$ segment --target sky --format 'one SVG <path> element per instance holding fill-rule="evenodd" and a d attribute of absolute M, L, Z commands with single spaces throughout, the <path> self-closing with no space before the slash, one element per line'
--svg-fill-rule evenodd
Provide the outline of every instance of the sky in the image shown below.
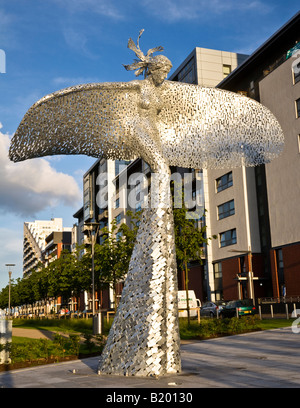
<path fill-rule="evenodd" d="M 146 53 L 148 49 L 161 45 L 165 48 L 163 53 L 172 61 L 173 66 L 170 75 L 196 47 L 200 47 L 246 54 L 250 54 L 299 11 L 299 1 L 252 0 L 138 0 L 0 0 L 0 82 L 0 290 L 8 284 L 8 269 L 5 264 L 16 264 L 12 269 L 12 279 L 22 278 L 23 222 L 63 218 L 63 227 L 72 227 L 76 220 L 72 216 L 82 205 L 82 176 L 94 162 L 94 158 L 83 156 L 53 156 L 13 163 L 7 158 L 10 140 L 27 110 L 43 96 L 69 86 L 93 82 L 107 82 L 130 81 L 135 79 L 133 72 L 126 71 L 122 64 L 131 64 L 135 55 L 126 46 L 130 36 L 135 42 L 141 29 L 145 30 L 140 40 L 141 49 Z"/>

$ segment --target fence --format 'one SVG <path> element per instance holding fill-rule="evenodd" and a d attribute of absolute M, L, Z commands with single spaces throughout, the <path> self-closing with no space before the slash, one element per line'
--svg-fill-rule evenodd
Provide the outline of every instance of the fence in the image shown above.
<path fill-rule="evenodd" d="M 292 316 L 292 313 L 296 318 L 297 313 L 300 309 L 300 296 L 291 296 L 293 297 L 271 298 L 264 298 L 258 299 L 257 305 L 260 318 L 280 318 L 284 317 L 288 319 Z"/>

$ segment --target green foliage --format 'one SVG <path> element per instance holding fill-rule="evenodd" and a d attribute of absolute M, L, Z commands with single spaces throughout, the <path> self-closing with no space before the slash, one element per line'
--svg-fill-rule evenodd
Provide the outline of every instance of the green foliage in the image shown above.
<path fill-rule="evenodd" d="M 85 347 L 90 351 L 88 352 L 96 351 L 100 352 L 102 351 L 105 344 L 105 341 L 102 335 L 98 334 L 99 335 L 85 334 L 84 336 L 85 340 L 84 343 Z"/>
<path fill-rule="evenodd" d="M 62 296 L 68 299 L 72 295 L 78 295 L 81 291 L 90 289 L 91 279 L 91 274 L 90 269 L 80 257 L 80 253 L 81 247 L 77 247 L 75 251 L 71 253 L 67 251 L 62 251 L 60 258 L 53 261 L 46 267 L 40 264 L 36 270 L 33 270 L 30 276 L 26 278 L 11 281 L 11 305 L 12 307 L 24 304 L 31 304 L 42 299 L 46 300 L 50 297 Z M 8 304 L 8 284 L 0 293 L 0 308 L 6 308 Z"/>
<path fill-rule="evenodd" d="M 135 214 L 129 211 L 128 210 L 127 215 L 131 217 L 131 221 L 130 225 L 123 223 L 119 226 L 116 224 L 116 220 L 112 221 L 110 230 L 107 228 L 103 228 L 102 233 L 103 231 L 102 239 L 104 240 L 101 245 L 97 244 L 95 246 L 94 262 L 95 270 L 95 279 L 98 283 L 98 287 L 104 287 L 111 284 L 115 292 L 116 288 L 116 284 L 124 279 L 128 271 L 129 264 L 135 241 L 138 228 L 135 221 L 139 220 L 140 212 Z M 91 258 L 89 253 L 86 255 L 88 260 Z"/>
<path fill-rule="evenodd" d="M 236 318 L 226 319 L 208 319 L 202 318 L 200 324 L 196 321 L 191 321 L 190 325 L 186 319 L 180 319 L 180 333 L 182 339 L 205 339 L 228 335 L 232 335 L 256 330 L 261 330 L 260 323 L 257 317 L 253 316 Z"/>
<path fill-rule="evenodd" d="M 93 335 L 91 334 L 85 334 L 84 336 L 85 340 L 84 343 L 85 345 L 88 349 L 90 351 L 93 349 L 94 345 L 93 340 L 92 342 Z"/>
<path fill-rule="evenodd" d="M 51 348 L 51 341 L 44 339 L 25 339 L 21 338 L 16 341 L 13 339 L 11 346 L 10 354 L 11 362 L 14 363 L 27 361 L 42 360 L 47 361 L 49 357 L 50 357 L 52 353 Z"/>
<path fill-rule="evenodd" d="M 0 354 L 3 351 L 10 352 L 11 348 L 11 342 L 7 342 L 3 344 L 2 342 L 0 345 Z"/>

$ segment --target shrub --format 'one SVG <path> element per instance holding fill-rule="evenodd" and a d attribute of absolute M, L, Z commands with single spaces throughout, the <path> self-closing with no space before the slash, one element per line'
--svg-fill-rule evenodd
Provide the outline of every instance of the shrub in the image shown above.
<path fill-rule="evenodd" d="M 259 326 L 257 317 L 253 316 L 248 317 L 217 319 L 208 319 L 202 318 L 200 324 L 196 321 L 191 321 L 189 325 L 186 319 L 180 319 L 180 331 L 182 339 L 188 339 L 192 338 L 205 339 L 225 335 L 229 335 L 236 334 L 244 332 L 256 330 L 260 329 Z"/>

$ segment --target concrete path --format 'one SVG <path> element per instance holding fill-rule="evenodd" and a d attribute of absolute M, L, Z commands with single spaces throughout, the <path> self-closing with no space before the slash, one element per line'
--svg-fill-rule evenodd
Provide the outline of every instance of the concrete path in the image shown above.
<path fill-rule="evenodd" d="M 220 338 L 211 340 L 186 342 L 181 346 L 182 360 L 182 372 L 178 375 L 156 378 L 147 378 L 115 376 L 98 376 L 97 371 L 98 357 L 30 368 L 4 372 L 0 373 L 0 388 L 102 388 L 106 398 L 113 398 L 113 392 L 126 388 L 140 389 L 145 388 L 150 393 L 151 389 L 179 389 L 206 388 L 300 388 L 300 334 L 293 333 L 291 327 L 279 329 Z M 135 395 L 140 391 L 136 390 Z"/>
<path fill-rule="evenodd" d="M 46 330 L 31 329 L 17 328 L 13 327 L 12 330 L 12 336 L 20 337 L 24 337 L 36 339 L 42 338 L 43 339 L 48 339 L 53 340 L 53 335 L 54 337 L 55 332 L 50 331 Z"/>

